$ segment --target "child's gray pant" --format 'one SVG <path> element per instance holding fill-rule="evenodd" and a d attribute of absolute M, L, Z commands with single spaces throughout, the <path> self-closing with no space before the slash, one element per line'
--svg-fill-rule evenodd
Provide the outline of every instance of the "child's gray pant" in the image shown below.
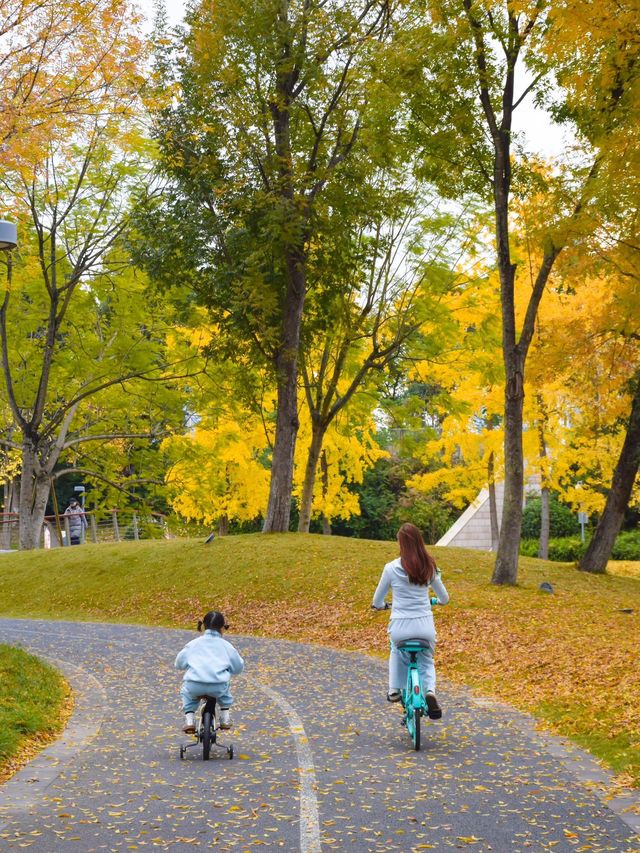
<path fill-rule="evenodd" d="M 234 701 L 229 691 L 230 683 L 206 683 L 191 681 L 183 681 L 181 686 L 180 693 L 182 700 L 184 713 L 195 712 L 199 704 L 199 698 L 203 696 L 213 696 L 217 697 L 221 708 L 230 708 Z"/>
<path fill-rule="evenodd" d="M 436 674 L 434 660 L 434 655 L 436 640 L 435 626 L 432 614 L 428 616 L 415 618 L 395 618 L 390 620 L 388 628 L 391 644 L 389 660 L 389 690 L 402 690 L 406 684 L 407 670 L 410 659 L 409 653 L 398 650 L 397 645 L 404 641 L 412 639 L 421 639 L 429 642 L 430 647 L 421 651 L 417 654 L 417 660 L 423 691 L 435 691 L 436 683 Z"/>

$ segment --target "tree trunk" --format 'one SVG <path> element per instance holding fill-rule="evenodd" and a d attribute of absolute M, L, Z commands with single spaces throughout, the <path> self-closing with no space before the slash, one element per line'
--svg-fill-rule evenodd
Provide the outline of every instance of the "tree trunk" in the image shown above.
<path fill-rule="evenodd" d="M 276 433 L 272 457 L 269 499 L 262 532 L 287 532 L 289 527 L 293 474 L 293 462 L 297 433 L 299 424 L 297 408 L 296 367 L 290 362 L 286 377 L 279 378 L 277 392 L 277 410 Z"/>
<path fill-rule="evenodd" d="M 275 151 L 278 162 L 278 192 L 292 234 L 298 232 L 295 240 L 289 242 L 284 251 L 287 287 L 282 306 L 282 321 L 281 334 L 275 360 L 277 379 L 277 418 L 272 460 L 269 498 L 262 532 L 285 532 L 289 529 L 295 445 L 299 426 L 297 402 L 298 358 L 300 331 L 306 291 L 305 217 L 296 201 L 291 135 L 291 105 L 299 68 L 291 56 L 292 33 L 288 0 L 283 0 L 278 7 L 279 60 L 277 64 L 274 95 L 269 104 L 273 125 Z"/>
<path fill-rule="evenodd" d="M 4 498 L 3 509 L 4 514 L 3 521 L 0 532 L 0 548 L 6 550 L 11 549 L 12 537 L 12 532 L 17 522 L 19 507 L 19 497 L 20 491 L 18 478 L 14 478 L 3 483 L 3 494 Z"/>
<path fill-rule="evenodd" d="M 10 550 L 11 519 L 11 510 L 9 509 L 11 502 L 12 481 L 6 481 L 3 485 L 3 511 L 2 524 L 0 530 L 0 548 L 3 550 Z"/>
<path fill-rule="evenodd" d="M 548 559 L 549 550 L 550 528 L 550 492 L 547 486 L 541 487 L 541 505 L 540 528 L 539 546 L 538 551 L 538 557 L 542 559 Z"/>
<path fill-rule="evenodd" d="M 489 454 L 488 467 L 488 480 L 489 500 L 491 539 L 491 550 L 492 552 L 497 550 L 499 538 L 499 529 L 497 511 L 495 480 L 495 460 L 493 451 Z"/>
<path fill-rule="evenodd" d="M 287 259 L 288 285 L 284 307 L 282 343 L 276 359 L 277 375 L 277 411 L 276 432 L 272 460 L 269 499 L 262 532 L 286 532 L 289 528 L 293 474 L 293 465 L 295 446 L 299 424 L 297 398 L 297 384 L 298 374 L 297 365 L 301 323 L 306 289 L 306 280 L 304 254 L 302 250 L 297 253 L 290 253 Z"/>
<path fill-rule="evenodd" d="M 505 477 L 504 500 L 499 541 L 492 581 L 496 584 L 515 584 L 517 579 L 519 547 L 521 534 L 524 479 L 523 445 L 522 438 L 524 393 L 523 366 L 516 347 L 514 352 L 506 351 L 507 380 L 505 394 L 504 448 L 505 452 Z"/>
<path fill-rule="evenodd" d="M 550 531 L 550 493 L 548 485 L 546 462 L 548 454 L 545 435 L 548 418 L 542 395 L 538 392 L 537 399 L 540 415 L 538 422 L 538 435 L 541 478 L 541 504 L 540 531 L 538 557 L 542 559 L 548 560 Z"/>
<path fill-rule="evenodd" d="M 20 495 L 19 526 L 19 546 L 21 550 L 31 550 L 39 547 L 50 488 L 50 479 L 48 474 L 39 472 L 38 460 L 31 441 L 27 440 L 23 444 Z"/>
<path fill-rule="evenodd" d="M 640 464 L 640 378 L 636 385 L 624 443 L 621 451 L 603 513 L 586 552 L 579 563 L 580 570 L 595 573 L 604 573 L 616 538 L 620 530 Z"/>
<path fill-rule="evenodd" d="M 515 299 L 515 281 L 516 265 L 511 263 L 509 224 L 509 198 L 511 178 L 510 148 L 511 106 L 513 102 L 513 67 L 506 78 L 503 103 L 504 110 L 500 127 L 493 126 L 494 148 L 495 152 L 493 193 L 494 197 L 497 257 L 500 280 L 502 325 L 502 348 L 505 373 L 504 457 L 505 477 L 503 508 L 498 546 L 492 579 L 494 584 L 515 584 L 517 580 L 519 548 L 522 521 L 523 473 L 523 446 L 522 437 L 524 390 L 524 355 L 517 343 Z M 490 106 L 485 102 L 485 109 L 489 115 Z"/>
<path fill-rule="evenodd" d="M 307 456 L 302 496 L 301 501 L 298 532 L 307 533 L 309 532 L 310 523 L 313 505 L 313 500 L 316 476 L 325 432 L 321 425 L 314 423 L 312 429 L 312 437 Z"/>
<path fill-rule="evenodd" d="M 321 455 L 320 463 L 322 475 L 322 485 L 323 499 L 325 499 L 328 492 L 328 465 L 325 452 L 323 451 Z M 323 512 L 322 519 L 322 525 L 323 535 L 332 535 L 332 530 L 330 520 Z"/>
<path fill-rule="evenodd" d="M 228 535 L 229 529 L 229 519 L 227 515 L 224 515 L 219 518 L 218 523 L 218 535 L 222 537 Z"/>

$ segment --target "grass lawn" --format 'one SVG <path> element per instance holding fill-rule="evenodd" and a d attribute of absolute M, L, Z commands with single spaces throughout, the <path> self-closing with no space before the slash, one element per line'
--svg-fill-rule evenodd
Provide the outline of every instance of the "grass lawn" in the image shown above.
<path fill-rule="evenodd" d="M 257 534 L 216 539 L 212 544 L 186 540 L 90 545 L 68 549 L 2 555 L 0 582 L 1 615 L 128 622 L 194 628 L 197 619 L 209 608 L 223 609 L 233 632 L 289 638 L 386 655 L 386 616 L 368 609 L 383 564 L 396 555 L 396 543 L 317 536 Z M 439 640 L 436 662 L 441 676 L 474 686 L 536 715 L 555 731 L 573 738 L 618 771 L 623 782 L 640 786 L 640 577 L 615 575 L 595 576 L 580 573 L 572 566 L 522 557 L 518 587 L 496 587 L 490 584 L 492 557 L 488 554 L 449 548 L 433 549 L 451 596 L 451 605 L 436 611 Z M 538 591 L 542 580 L 552 582 L 554 594 Z"/>
<path fill-rule="evenodd" d="M 66 683 L 57 671 L 23 650 L 0 644 L 0 781 L 4 781 L 25 763 L 44 745 L 54 739 L 63 726 L 72 708 Z"/>
<path fill-rule="evenodd" d="M 612 574 L 625 577 L 634 577 L 640 580 L 640 561 L 610 561 L 608 565 L 608 571 Z"/>

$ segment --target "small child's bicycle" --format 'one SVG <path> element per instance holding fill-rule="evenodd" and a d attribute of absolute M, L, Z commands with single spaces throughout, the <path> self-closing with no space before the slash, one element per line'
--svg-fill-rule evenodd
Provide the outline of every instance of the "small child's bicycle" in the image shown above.
<path fill-rule="evenodd" d="M 180 758 L 184 759 L 188 749 L 202 744 L 203 761 L 209 760 L 212 744 L 226 750 L 229 760 L 233 759 L 234 750 L 232 745 L 226 746 L 218 742 L 217 735 L 219 728 L 219 717 L 217 699 L 212 696 L 203 696 L 195 713 L 195 742 L 180 745 Z"/>

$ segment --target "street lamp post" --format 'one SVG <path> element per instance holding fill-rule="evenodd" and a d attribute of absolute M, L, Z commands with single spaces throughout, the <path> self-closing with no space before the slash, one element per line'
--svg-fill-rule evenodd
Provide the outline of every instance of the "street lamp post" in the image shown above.
<path fill-rule="evenodd" d="M 2 220 L 0 220 L 0 251 L 5 251 L 9 252 L 17 247 L 17 226 L 13 223 Z M 11 259 L 9 255 L 9 261 L 7 269 L 7 274 L 8 282 L 10 282 L 11 276 Z"/>
<path fill-rule="evenodd" d="M 5 250 L 9 251 L 15 249 L 17 246 L 17 226 L 13 223 L 4 220 L 0 220 L 0 250 Z"/>

